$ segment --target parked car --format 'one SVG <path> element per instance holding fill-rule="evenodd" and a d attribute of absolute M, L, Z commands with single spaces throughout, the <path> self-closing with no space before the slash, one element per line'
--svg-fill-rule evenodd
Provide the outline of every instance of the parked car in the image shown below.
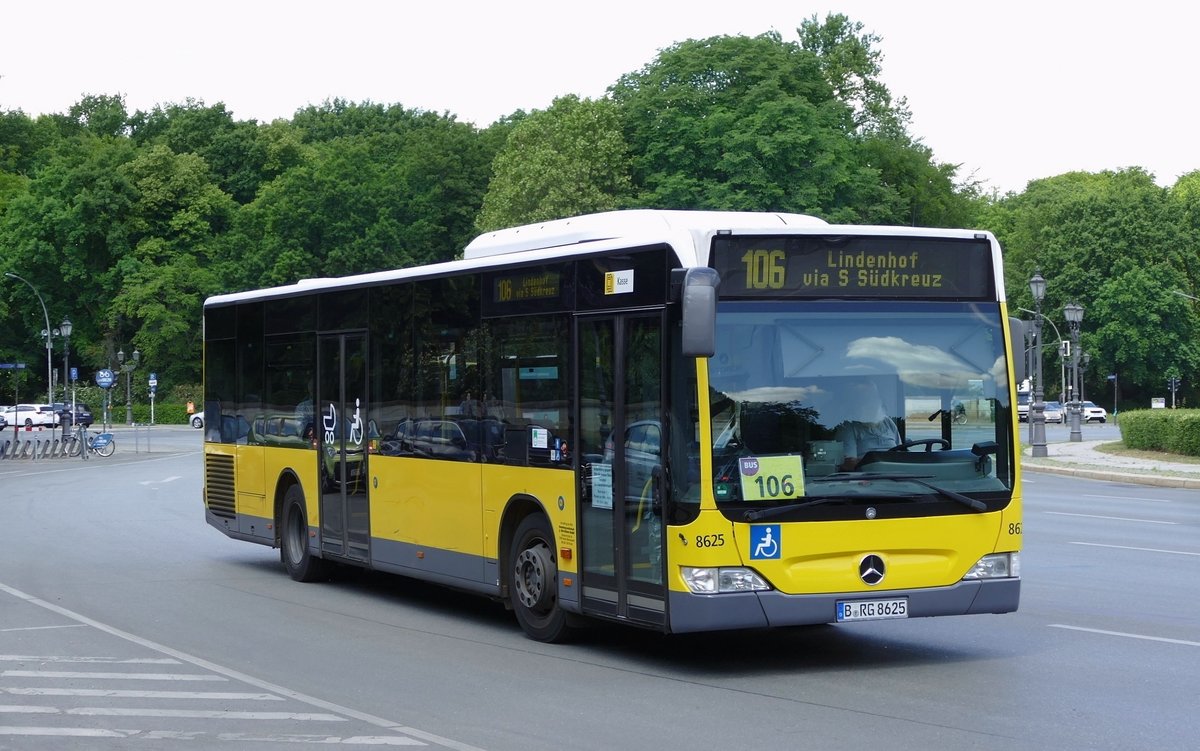
<path fill-rule="evenodd" d="M 8 424 L 16 425 L 24 427 L 42 426 L 52 427 L 57 425 L 58 419 L 52 405 L 30 404 L 19 404 L 5 408 L 3 415 Z"/>
<path fill-rule="evenodd" d="M 1107 419 L 1107 411 L 1103 408 L 1090 401 L 1084 401 L 1082 408 L 1083 410 L 1082 415 L 1085 422 L 1094 422 L 1106 423 Z"/>
<path fill-rule="evenodd" d="M 53 407 L 58 417 L 59 424 L 66 427 L 82 426 L 86 428 L 91 426 L 94 420 L 92 412 L 87 404 L 76 402 L 74 406 L 64 403 L 55 403 Z"/>
<path fill-rule="evenodd" d="M 204 411 L 194 412 L 190 417 L 190 423 L 193 428 L 199 429 L 203 428 L 205 423 L 204 418 Z"/>
<path fill-rule="evenodd" d="M 1045 423 L 1063 423 L 1064 419 L 1064 411 L 1060 402 L 1056 401 L 1046 401 L 1044 408 Z"/>

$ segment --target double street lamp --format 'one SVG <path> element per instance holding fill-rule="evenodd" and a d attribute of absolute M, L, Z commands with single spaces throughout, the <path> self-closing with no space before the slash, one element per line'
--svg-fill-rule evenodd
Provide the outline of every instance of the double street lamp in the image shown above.
<path fill-rule="evenodd" d="M 1035 306 L 1033 354 L 1035 365 L 1033 369 L 1034 389 L 1029 418 L 1031 426 L 1032 440 L 1031 456 L 1036 457 L 1047 457 L 1047 449 L 1045 427 L 1045 413 L 1042 356 L 1042 315 L 1040 311 L 1045 294 L 1046 282 L 1038 269 L 1028 282 Z"/>
<path fill-rule="evenodd" d="M 1079 345 L 1080 327 L 1084 312 L 1084 308 L 1079 304 L 1072 302 L 1064 307 L 1064 314 L 1068 324 L 1072 348 L 1070 359 L 1070 401 L 1067 407 L 1070 421 L 1070 442 L 1082 442 L 1081 423 L 1082 402 L 1080 392 L 1080 349 Z"/>
<path fill-rule="evenodd" d="M 118 351 L 117 358 L 120 365 L 120 369 L 126 376 L 126 424 L 133 424 L 131 400 L 131 372 L 136 369 L 140 361 L 140 352 L 135 348 L 132 354 L 131 360 L 127 363 L 123 349 Z"/>

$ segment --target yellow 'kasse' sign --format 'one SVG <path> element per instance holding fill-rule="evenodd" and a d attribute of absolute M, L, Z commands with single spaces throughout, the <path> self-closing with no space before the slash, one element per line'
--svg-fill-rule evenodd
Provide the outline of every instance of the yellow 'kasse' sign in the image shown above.
<path fill-rule="evenodd" d="M 784 455 L 782 456 L 744 457 L 739 460 L 739 472 L 741 479 L 742 499 L 746 501 L 778 500 L 804 497 L 803 459 L 798 455 Z"/>

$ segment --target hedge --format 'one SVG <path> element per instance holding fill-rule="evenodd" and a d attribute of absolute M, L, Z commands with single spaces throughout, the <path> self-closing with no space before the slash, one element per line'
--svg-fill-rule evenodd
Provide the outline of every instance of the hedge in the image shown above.
<path fill-rule="evenodd" d="M 190 416 L 187 410 L 187 401 L 191 401 L 196 411 L 202 410 L 201 399 L 189 395 L 200 392 L 197 386 L 192 388 L 173 390 L 169 395 L 159 391 L 154 409 L 154 423 L 162 425 L 184 425 L 190 423 Z M 75 401 L 87 404 L 92 412 L 96 423 L 100 423 L 103 419 L 104 392 L 95 385 L 77 386 L 75 390 Z M 151 413 L 148 395 L 142 387 L 143 393 L 138 393 L 136 388 L 131 395 L 133 420 L 138 423 L 150 423 Z M 125 423 L 126 414 L 124 389 L 114 387 L 111 391 L 110 418 L 115 425 Z M 61 399 L 61 394 L 55 397 Z"/>
<path fill-rule="evenodd" d="M 1200 456 L 1200 409 L 1145 409 L 1120 412 L 1118 423 L 1124 444 L 1132 449 L 1161 451 L 1191 456 Z"/>

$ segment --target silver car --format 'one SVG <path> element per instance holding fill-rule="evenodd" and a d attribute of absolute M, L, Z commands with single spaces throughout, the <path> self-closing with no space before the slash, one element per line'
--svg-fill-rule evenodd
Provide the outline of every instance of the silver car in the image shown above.
<path fill-rule="evenodd" d="M 1056 401 L 1047 401 L 1044 408 L 1045 422 L 1062 423 L 1064 420 L 1064 411 L 1060 402 Z"/>

